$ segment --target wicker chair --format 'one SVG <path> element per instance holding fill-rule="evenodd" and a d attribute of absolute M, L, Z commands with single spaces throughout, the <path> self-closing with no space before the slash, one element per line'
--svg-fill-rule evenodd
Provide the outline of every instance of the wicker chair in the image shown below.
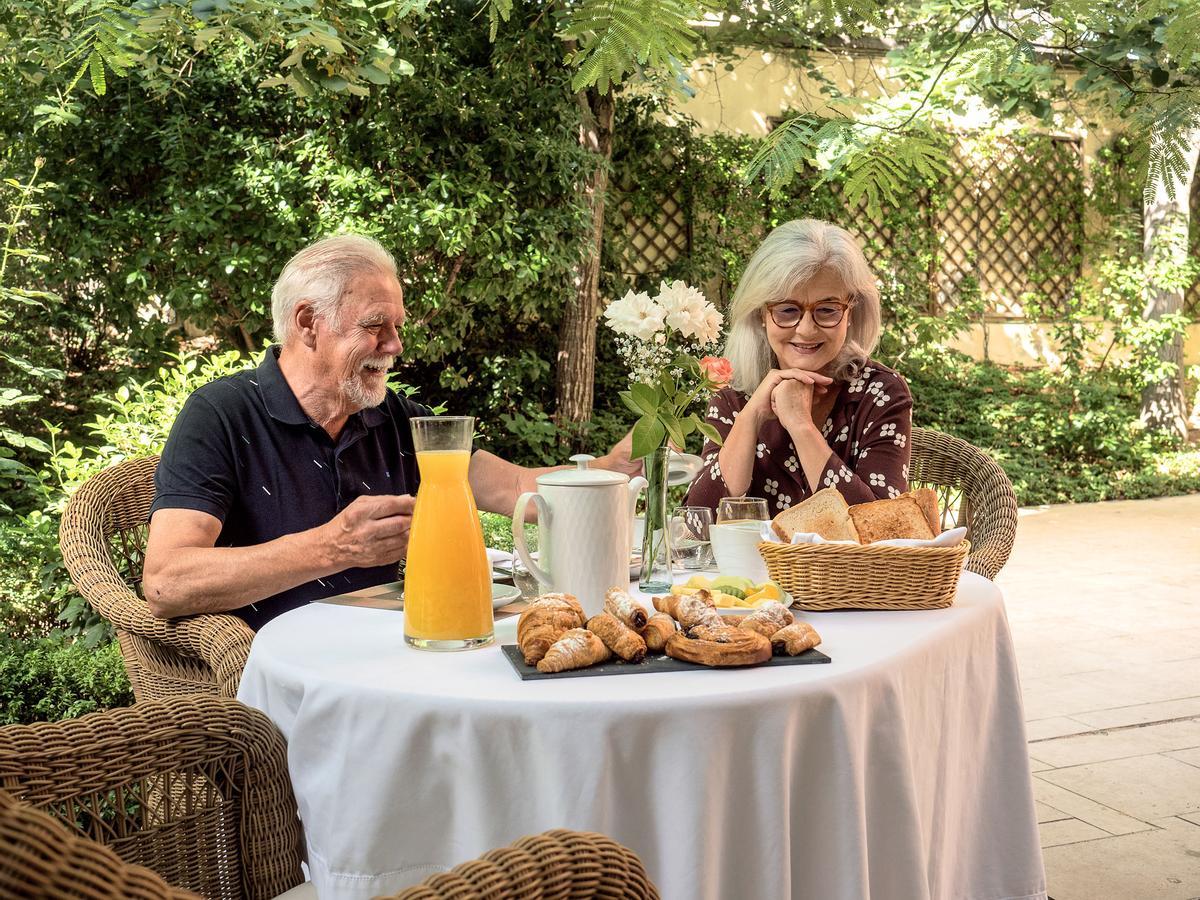
<path fill-rule="evenodd" d="M 73 721 L 0 727 L 0 788 L 13 796 L 0 805 L 0 896 L 61 897 L 151 896 L 187 896 L 167 889 L 137 865 L 149 868 L 168 884 L 214 898 L 267 900 L 302 884 L 302 834 L 288 772 L 284 738 L 266 716 L 235 701 L 216 697 L 191 697 L 94 713 Z M 41 815 L 52 815 L 65 829 L 51 828 Z M 108 848 L 112 853 L 84 843 L 85 837 Z"/>
<path fill-rule="evenodd" d="M 1015 538 L 1017 523 L 1017 505 L 1011 483 L 1001 468 L 984 452 L 961 439 L 925 428 L 913 427 L 909 485 L 934 487 L 938 492 L 944 527 L 966 526 L 972 549 L 964 568 L 993 580 L 1007 561 Z"/>
<path fill-rule="evenodd" d="M 393 900 L 475 900 L 485 897 L 489 900 L 539 900 L 552 897 L 558 900 L 589 900 L 603 897 L 612 900 L 654 900 L 659 894 L 649 879 L 638 856 L 627 848 L 600 834 L 562 830 L 555 830 L 521 838 L 509 846 L 489 851 L 478 859 L 461 864 L 448 872 L 434 875 L 394 896 Z"/>
<path fill-rule="evenodd" d="M 115 625 L 125 664 L 137 701 L 201 694 L 235 697 L 254 633 L 243 621 L 231 615 L 209 614 L 166 620 L 155 618 L 139 593 L 149 512 L 154 493 L 153 479 L 158 457 L 124 461 L 92 477 L 75 492 L 64 511 L 60 533 L 61 552 L 74 585 L 94 609 Z"/>

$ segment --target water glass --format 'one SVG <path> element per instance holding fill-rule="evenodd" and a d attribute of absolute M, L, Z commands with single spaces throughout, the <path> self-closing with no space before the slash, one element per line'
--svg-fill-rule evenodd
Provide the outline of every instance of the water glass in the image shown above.
<path fill-rule="evenodd" d="M 720 524 L 728 524 L 744 522 L 765 521 L 770 519 L 767 502 L 765 498 L 745 497 L 725 497 L 718 502 L 716 522 Z"/>
<path fill-rule="evenodd" d="M 684 506 L 674 509 L 673 519 L 675 559 L 683 568 L 693 570 L 709 568 L 712 561 L 709 530 L 713 522 L 713 511 L 707 507 Z"/>

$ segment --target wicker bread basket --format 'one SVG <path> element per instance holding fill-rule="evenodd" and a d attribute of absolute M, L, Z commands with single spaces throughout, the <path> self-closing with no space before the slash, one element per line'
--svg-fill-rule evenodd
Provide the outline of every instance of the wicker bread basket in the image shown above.
<path fill-rule="evenodd" d="M 840 609 L 904 610 L 945 608 L 953 603 L 961 571 L 971 548 L 966 540 L 954 547 L 906 547 L 825 543 L 819 544 L 788 544 L 763 542 L 758 545 L 771 579 L 792 595 L 795 606 L 812 612 Z"/>

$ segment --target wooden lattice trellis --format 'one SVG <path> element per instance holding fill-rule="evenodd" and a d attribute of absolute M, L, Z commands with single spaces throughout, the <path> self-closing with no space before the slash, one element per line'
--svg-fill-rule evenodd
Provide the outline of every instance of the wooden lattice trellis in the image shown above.
<path fill-rule="evenodd" d="M 1028 292 L 1038 293 L 1043 308 L 1065 302 L 1080 271 L 1083 204 L 1081 145 L 1077 140 L 1045 137 L 1026 140 L 1003 138 L 991 142 L 987 153 L 976 152 L 964 136 L 951 156 L 945 204 L 935 209 L 928 188 L 908 200 L 927 212 L 926 225 L 937 235 L 939 252 L 929 271 L 929 312 L 936 312 L 956 304 L 965 291 L 979 291 L 988 314 L 1000 317 L 1024 316 L 1021 299 Z M 620 249 L 623 273 L 628 276 L 654 276 L 691 251 L 694 227 L 685 160 L 668 151 L 663 154 L 661 172 L 676 173 L 648 212 L 632 175 L 614 185 L 615 208 L 622 221 L 626 240 Z M 853 204 L 842 196 L 846 221 L 862 239 L 868 262 L 880 276 L 888 270 L 891 257 L 907 248 L 904 236 L 893 234 L 886 221 L 868 215 L 865 197 Z M 841 197 L 840 184 L 825 187 Z"/>
<path fill-rule="evenodd" d="M 1200 173 L 1193 176 L 1190 200 L 1190 253 L 1193 258 L 1200 258 Z M 1200 320 L 1200 279 L 1198 279 L 1186 293 L 1184 301 L 1184 313 L 1194 320 Z"/>

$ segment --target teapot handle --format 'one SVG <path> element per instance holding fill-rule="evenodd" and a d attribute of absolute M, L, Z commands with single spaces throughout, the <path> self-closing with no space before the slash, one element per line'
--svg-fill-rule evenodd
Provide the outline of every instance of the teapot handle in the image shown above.
<path fill-rule="evenodd" d="M 648 488 L 648 480 L 641 476 L 636 476 L 630 480 L 628 487 L 629 497 L 629 517 L 632 521 L 636 515 L 636 507 L 637 499 L 642 490 Z"/>
<path fill-rule="evenodd" d="M 517 500 L 512 518 L 512 532 L 515 551 L 526 568 L 542 586 L 549 589 L 553 587 L 549 574 L 532 560 L 526 542 L 524 529 L 525 515 L 528 503 L 531 499 L 537 507 L 539 518 L 549 524 L 550 512 L 544 498 L 536 492 L 524 492 Z"/>

